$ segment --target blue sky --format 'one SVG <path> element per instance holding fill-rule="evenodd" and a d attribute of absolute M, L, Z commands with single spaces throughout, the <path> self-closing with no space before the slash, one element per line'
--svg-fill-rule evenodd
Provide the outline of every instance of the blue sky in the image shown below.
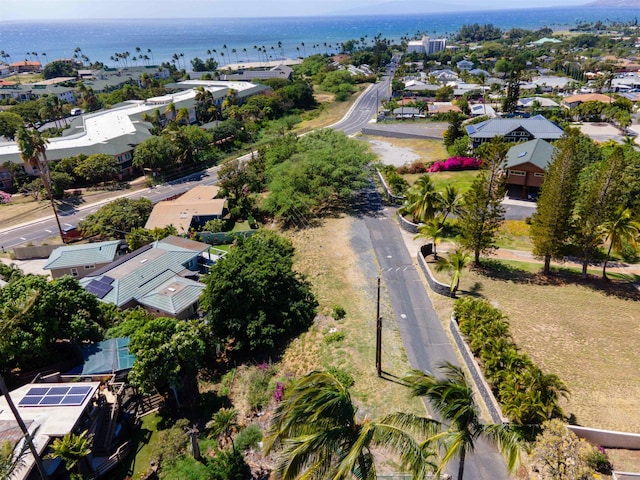
<path fill-rule="evenodd" d="M 362 13 L 372 12 L 372 7 L 378 6 L 386 11 L 392 11 L 395 4 L 406 13 L 409 9 L 409 5 L 421 5 L 407 0 L 241 0 L 237 2 L 226 0 L 136 0 L 0 0 L 0 21 L 36 19 L 120 18 L 157 18 L 234 17 L 292 16 L 327 15 L 343 13 L 356 14 L 362 7 Z M 582 5 L 588 0 L 539 0 L 535 2 L 513 2 L 513 0 L 486 0 L 481 2 L 469 0 L 453 0 L 437 11 L 478 10 L 547 7 L 561 5 Z M 427 5 L 419 13 L 434 9 L 434 1 Z"/>

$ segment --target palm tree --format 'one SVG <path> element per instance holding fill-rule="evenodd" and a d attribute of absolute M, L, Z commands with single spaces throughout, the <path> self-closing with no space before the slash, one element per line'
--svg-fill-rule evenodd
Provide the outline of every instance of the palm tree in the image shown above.
<path fill-rule="evenodd" d="M 433 244 L 433 254 L 435 259 L 438 260 L 437 253 L 437 244 L 442 237 L 443 232 L 444 228 L 444 224 L 441 220 L 441 218 L 436 217 L 423 224 L 418 226 L 418 234 L 414 236 L 414 239 L 424 238 L 428 240 L 431 239 Z"/>
<path fill-rule="evenodd" d="M 612 218 L 603 224 L 602 229 L 605 236 L 605 241 L 609 241 L 609 246 L 603 266 L 603 279 L 607 279 L 606 271 L 607 265 L 610 257 L 611 251 L 621 252 L 626 242 L 634 247 L 638 246 L 636 239 L 640 231 L 640 223 L 632 218 L 632 211 L 628 208 L 621 206 L 615 212 Z"/>
<path fill-rule="evenodd" d="M 456 248 L 453 253 L 449 254 L 448 258 L 439 257 L 435 269 L 436 272 L 449 271 L 451 274 L 451 278 L 450 289 L 451 293 L 455 293 L 458 289 L 462 272 L 472 259 L 467 253 L 467 252 L 459 248 Z"/>
<path fill-rule="evenodd" d="M 277 448 L 282 447 L 275 470 L 276 478 L 286 480 L 297 478 L 330 479 L 341 480 L 354 478 L 375 479 L 375 463 L 371 448 L 375 445 L 396 451 L 400 456 L 402 467 L 408 469 L 415 478 L 423 478 L 436 468 L 430 460 L 432 453 L 424 443 L 418 443 L 410 433 L 416 434 L 422 438 L 429 438 L 436 433 L 437 421 L 408 414 L 396 413 L 377 421 L 366 419 L 359 421 L 356 417 L 357 408 L 353 404 L 347 388 L 331 373 L 315 371 L 306 375 L 293 384 L 287 391 L 283 400 L 277 407 L 264 443 L 265 452 L 270 452 Z"/>
<path fill-rule="evenodd" d="M 462 196 L 458 188 L 452 185 L 447 185 L 444 191 L 440 193 L 439 203 L 440 211 L 443 213 L 442 224 L 446 221 L 447 217 L 452 214 L 457 215 L 460 211 L 462 203 Z"/>
<path fill-rule="evenodd" d="M 439 208 L 439 203 L 440 197 L 436 191 L 433 183 L 428 175 L 422 175 L 415 183 L 407 193 L 407 198 L 405 208 L 412 214 L 415 221 L 420 222 L 424 222 L 434 218 Z"/>
<path fill-rule="evenodd" d="M 238 413 L 235 409 L 220 408 L 217 412 L 213 414 L 211 421 L 207 422 L 206 427 L 209 431 L 209 438 L 217 438 L 219 447 L 222 449 L 225 442 L 231 444 L 233 449 L 235 449 L 231 436 L 233 431 L 238 427 L 237 419 Z"/>
<path fill-rule="evenodd" d="M 24 458 L 28 452 L 29 446 L 27 442 L 23 442 L 20 448 L 16 451 L 12 442 L 8 440 L 0 443 L 0 479 L 11 479 L 15 471 L 19 468 L 25 465 Z"/>
<path fill-rule="evenodd" d="M 59 231 L 62 242 L 65 242 L 60 222 L 52 194 L 49 173 L 49 166 L 46 157 L 46 145 L 47 141 L 43 139 L 39 131 L 35 130 L 27 130 L 23 125 L 18 129 L 16 137 L 22 161 L 37 171 L 48 194 Z"/>
<path fill-rule="evenodd" d="M 449 426 L 431 440 L 441 441 L 445 450 L 437 475 L 455 457 L 459 457 L 458 474 L 458 480 L 463 479 L 466 454 L 473 452 L 477 439 L 483 437 L 493 443 L 506 458 L 509 471 L 513 472 L 520 462 L 520 442 L 518 436 L 508 425 L 482 424 L 480 421 L 478 408 L 473 398 L 473 392 L 461 368 L 445 361 L 439 368 L 444 374 L 444 378 L 437 378 L 431 374 L 415 369 L 402 379 L 408 384 L 413 396 L 426 396 L 435 410 Z"/>
<path fill-rule="evenodd" d="M 90 468 L 86 457 L 92 453 L 93 435 L 89 435 L 87 429 L 78 435 L 69 432 L 63 437 L 55 439 L 51 445 L 52 452 L 45 458 L 62 459 L 65 463 L 67 471 L 72 472 L 77 467 L 81 474 Z M 79 478 L 87 478 L 84 475 Z"/>

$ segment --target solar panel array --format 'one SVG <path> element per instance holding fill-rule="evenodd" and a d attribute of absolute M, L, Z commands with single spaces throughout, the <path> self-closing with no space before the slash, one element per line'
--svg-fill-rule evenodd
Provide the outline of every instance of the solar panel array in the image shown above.
<path fill-rule="evenodd" d="M 114 279 L 110 277 L 105 275 L 100 279 L 94 279 L 90 281 L 85 288 L 86 290 L 95 295 L 100 299 L 103 299 L 113 288 L 112 284 L 114 281 Z"/>
<path fill-rule="evenodd" d="M 28 407 L 67 406 L 78 406 L 82 405 L 86 398 L 93 389 L 91 386 L 82 385 L 80 386 L 40 386 L 30 388 L 18 404 L 19 406 Z"/>

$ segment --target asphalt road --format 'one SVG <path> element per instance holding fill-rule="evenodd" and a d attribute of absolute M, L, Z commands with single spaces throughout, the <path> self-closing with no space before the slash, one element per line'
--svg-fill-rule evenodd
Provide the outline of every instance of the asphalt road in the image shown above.
<path fill-rule="evenodd" d="M 378 263 L 383 281 L 390 299 L 395 318 L 393 323 L 398 325 L 411 367 L 437 374 L 437 366 L 445 360 L 459 366 L 455 352 L 426 292 L 425 287 L 412 261 L 412 257 L 405 245 L 397 224 L 394 220 L 395 210 L 383 208 L 379 194 L 375 187 L 370 187 L 365 193 L 369 206 L 369 213 L 364 219 Z M 483 440 L 477 440 L 475 453 L 466 457 L 465 470 L 467 478 L 496 480 L 509 478 L 504 460 L 494 447 Z M 457 462 L 453 461 L 447 470 L 455 479 Z"/>

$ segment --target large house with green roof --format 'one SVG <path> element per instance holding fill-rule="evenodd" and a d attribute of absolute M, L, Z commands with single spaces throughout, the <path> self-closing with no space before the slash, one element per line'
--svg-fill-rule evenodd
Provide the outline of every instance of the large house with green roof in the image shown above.
<path fill-rule="evenodd" d="M 557 149 L 547 141 L 540 139 L 536 139 L 530 141 L 518 144 L 512 147 L 508 152 L 503 169 L 506 175 L 506 182 L 509 196 L 517 198 L 529 199 L 536 197 L 543 183 L 546 169 L 556 154 Z"/>
<path fill-rule="evenodd" d="M 154 315 L 173 317 L 183 319 L 193 317 L 197 311 L 199 298 L 205 285 L 197 281 L 202 265 L 206 260 L 205 252 L 209 251 L 209 245 L 176 236 L 170 236 L 164 239 L 156 241 L 137 250 L 96 271 L 91 275 L 80 280 L 80 284 L 87 290 L 97 296 L 100 301 L 113 304 L 123 309 L 141 306 Z"/>
<path fill-rule="evenodd" d="M 527 141 L 535 139 L 542 139 L 548 141 L 554 141 L 560 138 L 564 133 L 563 129 L 554 123 L 548 120 L 542 115 L 538 115 L 528 118 L 496 118 L 475 124 L 466 126 L 466 131 L 472 142 L 472 147 L 475 149 L 481 144 L 490 140 L 497 136 L 501 136 L 505 142 L 516 142 Z"/>
<path fill-rule="evenodd" d="M 97 270 L 111 263 L 117 258 L 125 253 L 126 249 L 126 243 L 121 240 L 117 240 L 77 245 L 70 245 L 62 246 L 53 250 L 43 268 L 51 271 L 51 275 L 54 279 L 59 278 L 65 275 L 69 275 L 79 279 L 92 274 Z"/>

